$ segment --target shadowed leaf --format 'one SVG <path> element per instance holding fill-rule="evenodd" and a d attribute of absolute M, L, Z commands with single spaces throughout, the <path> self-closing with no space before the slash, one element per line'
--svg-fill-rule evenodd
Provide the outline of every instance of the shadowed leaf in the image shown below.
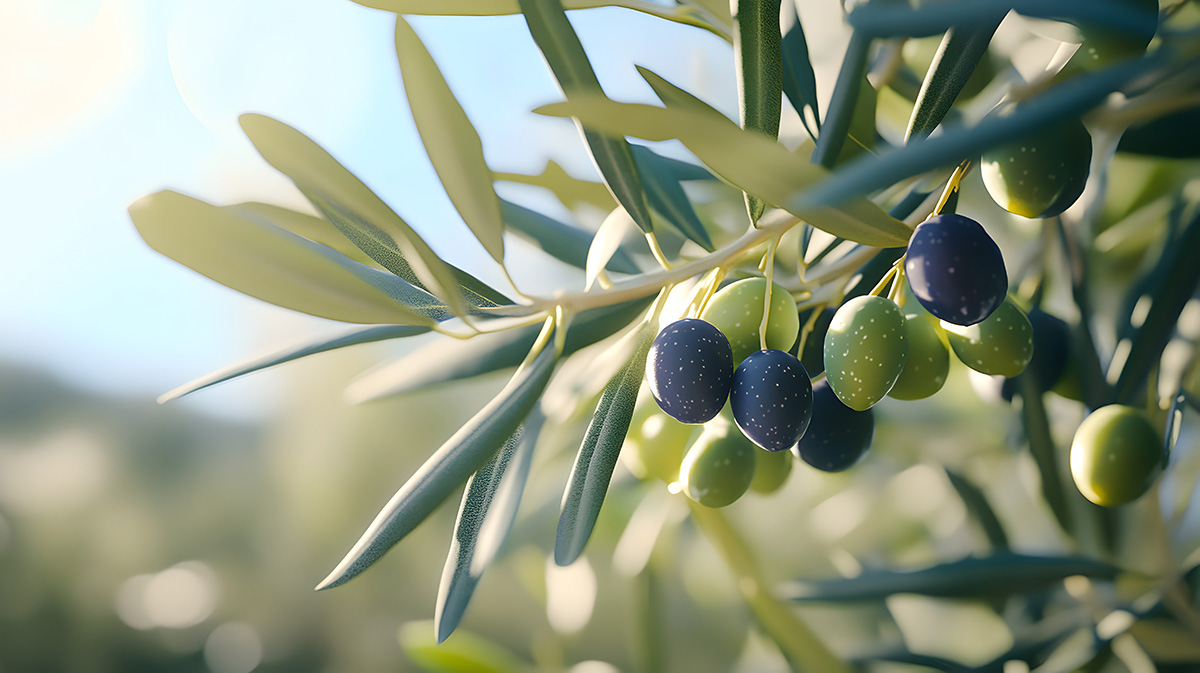
<path fill-rule="evenodd" d="M 510 230 L 529 240 L 551 256 L 580 269 L 586 269 L 587 255 L 594 235 L 533 210 L 502 199 L 501 206 L 503 217 Z M 608 263 L 607 269 L 618 273 L 633 274 L 638 273 L 638 267 L 623 249 L 618 249 Z"/>
<path fill-rule="evenodd" d="M 781 56 L 783 72 L 781 86 L 784 93 L 801 119 L 811 138 L 815 139 L 820 128 L 820 121 L 815 74 L 810 60 L 806 37 L 793 4 L 790 11 L 783 14 Z M 806 114 L 806 110 L 811 114 L 811 118 Z"/>
<path fill-rule="evenodd" d="M 710 237 L 680 183 L 681 179 L 669 160 L 640 145 L 632 145 L 633 154 L 638 166 L 651 207 L 661 215 L 681 233 L 710 253 L 715 249 Z M 709 178 L 713 177 L 702 169 L 680 162 L 674 162 L 704 172 Z"/>

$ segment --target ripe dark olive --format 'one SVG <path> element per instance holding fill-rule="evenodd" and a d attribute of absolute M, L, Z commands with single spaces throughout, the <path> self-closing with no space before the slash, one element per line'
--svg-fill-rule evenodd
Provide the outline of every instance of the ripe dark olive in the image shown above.
<path fill-rule="evenodd" d="M 1034 352 L 1033 329 L 1025 313 L 1010 300 L 1006 300 L 985 321 L 971 326 L 962 326 L 942 322 L 952 349 L 960 360 L 970 368 L 985 374 L 1014 377 L 1022 373 L 1030 361 Z"/>
<path fill-rule="evenodd" d="M 1109 506 L 1125 504 L 1142 496 L 1153 484 L 1162 468 L 1163 446 L 1157 431 L 1143 412 L 1131 407 L 1114 404 L 1097 409 L 1083 421 L 1077 430 L 1071 447 L 1070 458 L 1072 476 L 1080 492 L 1096 505 Z"/>
<path fill-rule="evenodd" d="M 812 328 L 805 341 L 803 349 L 792 353 L 798 357 L 812 378 L 825 371 L 824 358 L 824 341 L 836 310 L 832 308 L 824 308 L 815 320 Z M 801 313 L 799 317 L 802 325 L 812 317 L 811 310 Z"/>
<path fill-rule="evenodd" d="M 754 478 L 759 450 L 722 416 L 706 424 L 703 431 L 687 452 L 680 467 L 680 486 L 687 497 L 705 506 L 714 508 L 727 506 L 741 497 L 749 488 Z"/>
<path fill-rule="evenodd" d="M 700 317 L 718 328 L 730 341 L 735 366 L 751 354 L 761 349 L 759 328 L 762 321 L 767 283 L 764 278 L 749 278 L 734 282 L 718 291 L 709 301 Z M 790 293 L 780 285 L 772 284 L 771 307 L 766 330 L 766 348 L 789 350 L 796 341 L 800 325 L 796 304 Z"/>
<path fill-rule="evenodd" d="M 794 445 L 804 433 L 812 417 L 812 387 L 810 378 L 799 360 L 787 353 L 777 350 L 763 350 L 748 356 L 734 373 L 730 400 L 733 416 L 738 426 L 751 441 L 769 451 L 784 451 Z"/>
<path fill-rule="evenodd" d="M 911 291 L 925 309 L 938 318 L 959 325 L 971 325 L 982 321 L 1004 301 L 1008 288 L 1008 280 L 1001 250 L 977 221 L 955 214 L 942 214 L 928 219 L 916 228 L 908 246 L 905 269 Z"/>
<path fill-rule="evenodd" d="M 1052 389 L 1062 379 L 1070 358 L 1070 327 L 1062 320 L 1038 308 L 1034 308 L 1027 315 L 1033 330 L 1034 349 L 1032 358 L 1021 376 L 1034 376 L 1037 390 L 1043 393 Z M 1001 394 L 1005 400 L 1011 400 L 1014 394 L 1018 392 L 1018 377 L 1005 379 L 1001 389 Z"/>
<path fill-rule="evenodd" d="M 985 186 L 995 202 L 1010 212 L 1027 218 L 1046 217 L 1062 213 L 1081 196 L 1089 172 L 1091 156 L 1091 137 L 1080 120 L 1072 119 L 1015 140 L 986 152 L 981 158 L 981 173 Z"/>
<path fill-rule="evenodd" d="M 791 472 L 794 458 L 790 452 L 783 451 L 775 452 L 756 450 L 757 462 L 754 478 L 749 489 L 761 494 L 769 494 L 775 492 L 785 483 Z"/>
<path fill-rule="evenodd" d="M 874 432 L 874 412 L 870 409 L 863 411 L 856 411 L 844 405 L 833 392 L 826 381 L 820 381 L 813 387 L 814 412 L 813 421 L 793 452 L 812 467 L 827 472 L 838 472 L 848 469 L 858 462 L 870 446 Z"/>
<path fill-rule="evenodd" d="M 716 327 L 700 319 L 683 319 L 666 326 L 656 338 L 649 352 L 647 364 L 647 379 L 652 394 L 664 412 L 680 422 L 692 424 L 704 423 L 717 415 L 727 400 L 733 377 L 732 351 L 727 339 Z"/>
<path fill-rule="evenodd" d="M 887 396 L 902 400 L 915 400 L 927 398 L 938 392 L 944 386 L 949 370 L 949 351 L 942 341 L 933 317 L 916 307 L 910 308 L 906 304 L 906 335 L 909 346 L 909 354 L 901 374 Z"/>
<path fill-rule="evenodd" d="M 904 368 L 908 355 L 905 318 L 898 306 L 887 298 L 876 296 L 862 296 L 850 300 L 837 310 L 826 336 L 824 351 L 826 376 L 830 386 L 845 405 L 860 411 L 865 410 L 880 401 L 891 389 Z"/>

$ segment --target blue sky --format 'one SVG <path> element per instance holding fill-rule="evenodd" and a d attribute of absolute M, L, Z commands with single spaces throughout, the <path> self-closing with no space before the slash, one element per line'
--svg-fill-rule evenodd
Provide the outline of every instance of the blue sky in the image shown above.
<path fill-rule="evenodd" d="M 0 12 L 0 175 L 0 220 L 4 244 L 0 248 L 0 358 L 44 366 L 85 386 L 108 392 L 151 396 L 233 360 L 339 327 L 335 324 L 278 309 L 226 289 L 152 252 L 137 236 L 124 209 L 140 195 L 170 187 L 220 204 L 252 199 L 299 206 L 295 190 L 260 159 L 237 127 L 237 115 L 251 110 L 278 117 L 307 133 L 354 171 L 417 228 L 444 257 L 498 283 L 499 276 L 452 209 L 425 157 L 407 109 L 392 42 L 394 15 L 338 0 L 5 0 Z M 572 124 L 530 115 L 529 109 L 560 97 L 520 17 L 481 18 L 413 17 L 412 21 L 483 139 L 487 161 L 497 171 L 537 172 L 550 157 L 583 178 L 592 171 Z M 650 95 L 633 66 L 644 63 L 736 115 L 732 58 L 728 46 L 707 33 L 622 10 L 594 10 L 571 15 L 605 88 L 616 99 L 648 99 Z M 270 375 L 199 395 L 199 405 L 234 414 L 256 414 Z"/>

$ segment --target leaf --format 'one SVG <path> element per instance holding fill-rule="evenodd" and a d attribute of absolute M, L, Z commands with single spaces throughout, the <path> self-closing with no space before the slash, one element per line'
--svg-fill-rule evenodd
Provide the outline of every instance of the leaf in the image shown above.
<path fill-rule="evenodd" d="M 540 175 L 529 175 L 513 173 L 494 173 L 494 179 L 541 187 L 553 193 L 564 206 L 571 210 L 575 210 L 584 204 L 605 212 L 610 211 L 616 204 L 611 194 L 603 183 L 578 179 L 570 175 L 555 161 L 549 160 Z"/>
<path fill-rule="evenodd" d="M 742 128 L 760 133 L 777 140 L 780 125 L 782 86 L 782 67 L 780 13 L 780 0 L 733 0 L 736 21 L 734 35 L 735 67 L 738 81 L 740 120 Z M 756 196 L 746 192 L 745 198 L 749 217 L 752 224 L 757 222 L 766 205 Z"/>
<path fill-rule="evenodd" d="M 1065 485 L 1059 466 L 1058 453 L 1042 394 L 1034 377 L 1017 377 L 1018 391 L 1022 399 L 1020 411 L 1022 426 L 1028 441 L 1030 452 L 1039 472 L 1041 493 L 1062 529 L 1068 533 L 1072 531 L 1073 518 L 1067 497 L 1068 491 L 1079 495 L 1075 488 Z"/>
<path fill-rule="evenodd" d="M 537 433 L 537 428 L 527 435 L 523 425 L 509 437 L 500 451 L 470 478 L 465 488 L 456 521 L 454 533 L 439 587 L 434 618 L 438 643 L 442 643 L 458 626 L 482 574 L 490 564 L 514 522 L 528 476 Z"/>
<path fill-rule="evenodd" d="M 603 95 L 603 91 L 593 71 L 577 35 L 568 20 L 558 0 L 518 0 L 532 36 L 568 101 L 579 95 Z M 624 138 L 618 135 L 606 135 L 591 129 L 585 122 L 582 127 L 587 146 L 606 184 L 614 197 L 630 214 L 644 232 L 652 234 L 653 226 L 647 202 L 629 144 Z"/>
<path fill-rule="evenodd" d="M 539 247 L 548 254 L 566 263 L 581 269 L 586 269 L 587 254 L 594 236 L 586 231 L 559 221 L 529 208 L 501 199 L 501 210 L 506 223 L 511 230 Z M 636 274 L 640 270 L 625 250 L 618 249 L 605 267 L 611 271 L 628 274 Z"/>
<path fill-rule="evenodd" d="M 961 28 L 953 27 L 947 31 L 930 65 L 914 106 L 906 132 L 905 141 L 928 136 L 941 122 L 970 78 L 981 58 L 986 55 L 990 42 L 1004 15 L 1000 13 L 993 22 L 973 28 Z"/>
<path fill-rule="evenodd" d="M 1074 556 L 1055 556 L 1049 557 L 1009 554 L 1000 554 L 987 557 L 969 557 L 962 560 L 914 571 L 873 570 L 854 578 L 801 581 L 791 583 L 783 593 L 793 600 L 807 602 L 877 601 L 894 594 L 904 593 L 946 598 L 981 598 L 1028 593 L 1052 586 L 1071 576 L 1078 575 L 1110 582 L 1122 572 L 1119 568 L 1090 558 Z"/>
<path fill-rule="evenodd" d="M 464 341 L 450 339 L 435 342 L 363 376 L 351 383 L 345 392 L 346 399 L 353 403 L 360 403 L 420 390 L 439 384 L 465 379 L 516 366 L 536 340 L 538 331 L 537 325 L 477 337 Z M 573 321 L 567 331 L 563 354 L 568 355 L 618 332 L 643 312 L 652 300 L 651 296 L 615 305 L 582 312 Z"/>
<path fill-rule="evenodd" d="M 478 134 L 442 76 L 435 62 L 411 27 L 398 14 L 395 32 L 395 44 L 406 94 L 417 128 L 430 159 L 447 194 L 464 221 L 491 256 L 502 265 L 504 260 L 503 227 L 499 202 L 492 184 L 493 177 L 486 163 Z"/>
<path fill-rule="evenodd" d="M 326 217 L 367 254 L 387 268 L 390 263 L 398 267 L 391 272 L 411 282 L 406 276 L 408 266 L 421 285 L 443 301 L 454 315 L 464 316 L 465 309 L 457 288 L 458 283 L 449 268 L 407 224 L 364 184 L 311 139 L 288 125 L 263 115 L 244 114 L 239 119 L 243 129 L 262 156 L 275 168 L 289 177 Z M 399 253 L 399 260 L 388 253 L 392 247 Z"/>
<path fill-rule="evenodd" d="M 561 566 L 570 565 L 579 557 L 589 539 L 601 509 L 620 451 L 628 430 L 641 383 L 645 373 L 647 355 L 654 336 L 653 329 L 645 328 L 636 333 L 637 344 L 633 354 L 627 363 L 609 382 L 603 392 L 576 458 L 563 500 L 563 505 L 558 525 L 555 547 L 555 562 Z"/>
<path fill-rule="evenodd" d="M 678 182 L 687 181 L 705 181 L 716 180 L 715 176 L 704 167 L 685 161 L 661 155 L 650 148 L 642 145 L 631 144 L 635 158 L 640 168 L 645 167 L 658 173 L 667 175 L 674 181 Z"/>
<path fill-rule="evenodd" d="M 1200 214 L 1197 214 L 1168 248 L 1159 264 L 1166 268 L 1142 325 L 1134 338 L 1116 385 L 1118 402 L 1130 404 L 1146 383 L 1148 377 L 1174 333 L 1180 315 L 1200 284 L 1200 265 L 1196 262 L 1200 254 Z"/>
<path fill-rule="evenodd" d="M 305 357 L 354 345 L 407 337 L 429 332 L 431 328 L 421 325 L 414 326 L 400 325 L 382 325 L 363 328 L 359 328 L 332 338 L 325 337 L 277 351 L 265 356 L 250 359 L 215 371 L 176 388 L 158 398 L 160 404 L 229 380 Z"/>
<path fill-rule="evenodd" d="M 538 109 L 537 113 L 555 116 L 583 116 L 589 123 L 650 140 L 678 139 L 719 175 L 735 186 L 758 195 L 771 204 L 780 204 L 798 189 L 827 180 L 828 172 L 762 135 L 745 131 L 714 111 L 617 103 L 603 98 L 549 105 Z M 872 246 L 888 247 L 905 245 L 911 232 L 907 225 L 888 215 L 875 204 L 861 198 L 849 201 L 839 208 L 824 207 L 797 209 L 789 208 L 789 212 L 834 235 Z"/>
<path fill-rule="evenodd" d="M 610 260 L 619 249 L 626 232 L 630 229 L 629 224 L 633 224 L 632 219 L 622 207 L 618 206 L 605 218 L 592 241 L 588 251 L 585 268 L 585 290 L 590 289 L 602 270 L 607 266 Z"/>
<path fill-rule="evenodd" d="M 359 263 L 378 268 L 383 268 L 353 244 L 326 220 L 317 216 L 270 204 L 255 202 L 247 202 L 221 207 L 241 217 L 264 219 L 269 222 L 294 234 L 331 248 Z"/>
<path fill-rule="evenodd" d="M 832 168 L 840 155 L 854 116 L 855 110 L 867 71 L 867 59 L 871 41 L 869 37 L 860 32 L 855 32 L 851 36 L 819 136 L 812 154 L 812 161 L 827 168 Z"/>
<path fill-rule="evenodd" d="M 423 669 L 437 673 L 521 673 L 529 669 L 529 665 L 507 649 L 474 633 L 462 632 L 452 641 L 440 644 L 433 635 L 432 623 L 425 621 L 411 621 L 403 624 L 399 631 L 399 642 L 407 657 L 415 664 Z"/>
<path fill-rule="evenodd" d="M 529 414 L 549 381 L 558 357 L 550 339 L 539 339 L 540 353 L 531 353 L 526 366 L 518 370 L 503 390 L 427 459 L 389 501 L 346 556 L 316 588 L 320 590 L 331 588 L 349 581 L 371 565 L 421 523 L 455 490 L 486 464 Z"/>
<path fill-rule="evenodd" d="M 948 478 L 969 513 L 979 523 L 994 552 L 1005 551 L 1010 547 L 1007 535 L 995 512 L 991 506 L 982 490 L 964 476 L 948 468 L 944 468 Z"/>
<path fill-rule="evenodd" d="M 790 13 L 783 14 L 781 52 L 781 58 L 783 71 L 781 84 L 782 90 L 801 119 L 810 136 L 815 140 L 820 123 L 815 74 L 810 60 L 807 42 L 795 5 L 792 3 Z M 805 114 L 806 109 L 811 113 L 811 126 L 809 116 Z"/>
<path fill-rule="evenodd" d="M 712 241 L 680 183 L 681 178 L 677 177 L 674 171 L 665 158 L 661 157 L 648 148 L 638 145 L 630 145 L 651 206 L 681 233 L 710 253 L 715 250 Z M 683 162 L 676 163 L 691 167 Z M 712 178 L 711 174 L 699 169 Z"/>
<path fill-rule="evenodd" d="M 965 157 L 973 156 L 1037 128 L 1048 126 L 1059 120 L 1079 115 L 1097 105 L 1121 85 L 1161 64 L 1161 56 L 1151 54 L 1142 59 L 1073 78 L 1024 103 L 1011 116 L 990 116 L 972 127 L 949 129 L 939 135 L 899 147 L 875 157 L 865 157 L 844 166 L 824 180 L 785 199 L 784 207 L 794 213 L 808 208 L 843 203 L 858 196 L 889 186 L 916 175 L 961 161 Z"/>
<path fill-rule="evenodd" d="M 911 37 L 923 37 L 941 34 L 954 27 L 962 29 L 983 27 L 1012 9 L 1025 16 L 1064 21 L 1110 29 L 1122 34 L 1142 35 L 1152 33 L 1158 19 L 1157 14 L 1118 0 L 1091 0 L 1085 4 L 1074 0 L 975 0 L 971 2 L 925 4 L 916 8 L 903 4 L 877 3 L 862 3 L 846 14 L 846 20 L 854 30 L 880 38 Z"/>
<path fill-rule="evenodd" d="M 172 191 L 163 191 L 139 199 L 129 207 L 129 213 L 140 235 L 152 248 L 211 279 L 253 297 L 296 311 L 344 322 L 425 325 L 448 317 L 443 305 L 432 296 L 391 275 L 353 261 L 324 246 L 294 235 L 261 219 L 240 217 L 232 212 Z"/>

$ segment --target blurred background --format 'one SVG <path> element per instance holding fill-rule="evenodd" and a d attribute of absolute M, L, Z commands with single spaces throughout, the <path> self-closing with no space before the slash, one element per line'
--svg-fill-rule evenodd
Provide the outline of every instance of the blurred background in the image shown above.
<path fill-rule="evenodd" d="M 413 347 L 410 343 L 362 346 L 313 358 L 158 407 L 155 396 L 230 362 L 338 330 L 335 324 L 270 306 L 226 289 L 153 252 L 139 239 L 124 209 L 141 195 L 169 187 L 216 203 L 258 200 L 307 209 L 294 187 L 259 158 L 236 124 L 239 113 L 261 112 L 286 121 L 322 144 L 416 227 L 442 257 L 503 288 L 504 278 L 470 236 L 437 183 L 408 113 L 392 41 L 394 16 L 341 0 L 9 0 L 0 3 L 0 459 L 0 671 L 414 671 L 432 640 L 430 619 L 457 503 L 449 504 L 360 580 L 319 595 L 311 589 L 351 545 L 376 511 L 427 455 L 504 384 L 502 375 L 352 408 L 341 399 L 350 378 Z M 984 547 L 939 465 L 951 464 L 983 486 L 1022 551 L 1060 553 L 1068 550 L 1038 494 L 1032 461 L 1014 448 L 1011 408 L 977 395 L 960 367 L 944 392 L 924 403 L 884 402 L 873 457 L 849 475 L 830 476 L 799 469 L 781 494 L 745 498 L 728 512 L 757 547 L 773 579 L 856 574 L 864 565 L 919 564 L 960 557 Z M 517 663 L 589 673 L 629 669 L 639 648 L 636 615 L 648 594 L 613 558 L 634 510 L 631 541 L 683 516 L 683 505 L 667 499 L 660 483 L 643 488 L 621 467 L 585 561 L 561 570 L 548 561 L 561 490 L 586 419 L 551 434 L 555 449 L 540 452 L 513 539 L 481 585 L 452 646 L 503 649 Z M 528 113 L 560 96 L 520 18 L 412 18 L 415 27 L 478 130 L 493 171 L 537 174 L 553 159 L 579 178 L 595 179 L 573 124 Z M 666 545 L 670 559 L 654 591 L 673 670 L 780 670 L 785 663 L 757 633 L 718 555 L 686 525 Z M 608 94 L 622 100 L 651 99 L 633 64 L 644 64 L 736 117 L 733 59 L 728 45 L 712 35 L 620 9 L 572 13 L 572 19 Z M 1010 628 L 986 606 L 902 597 L 888 604 L 898 632 L 872 632 L 871 609 L 804 608 L 831 646 L 902 639 L 910 649 L 981 663 L 1013 645 Z M 831 89 L 845 37 L 835 1 L 811 10 L 823 29 L 809 35 L 822 96 Z M 512 240 L 510 269 L 523 288 L 580 283 L 580 276 Z M 1051 396 L 1058 439 L 1064 445 L 1083 413 L 1078 404 Z M 556 215 L 564 206 L 538 191 L 509 184 L 502 195 Z M 1185 499 L 1181 531 L 1177 552 L 1194 548 L 1197 514 Z M 1029 38 L 1029 58 L 1048 58 L 1054 44 Z M 1171 478 L 1192 484 L 1197 466 L 1184 462 Z M 1185 426 L 1183 458 L 1194 457 L 1195 433 Z M 1001 215 L 985 196 L 973 206 Z M 603 213 L 574 215 L 592 227 Z"/>

